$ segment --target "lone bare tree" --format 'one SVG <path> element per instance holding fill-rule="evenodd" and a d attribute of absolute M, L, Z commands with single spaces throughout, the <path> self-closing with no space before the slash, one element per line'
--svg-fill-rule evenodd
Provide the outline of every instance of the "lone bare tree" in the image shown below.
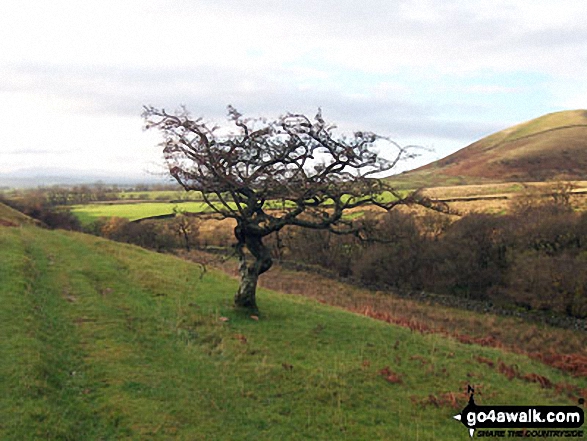
<path fill-rule="evenodd" d="M 235 219 L 236 252 L 239 258 L 241 282 L 235 297 L 235 306 L 257 311 L 256 292 L 258 277 L 272 266 L 270 251 L 263 243 L 263 238 L 289 225 L 315 229 L 328 229 L 333 232 L 360 234 L 359 226 L 342 216 L 348 209 L 371 204 L 388 209 L 398 204 L 412 202 L 427 203 L 419 194 L 401 195 L 373 176 L 393 168 L 400 159 L 415 156 L 405 147 L 401 147 L 389 139 L 370 132 L 357 132 L 347 137 L 334 135 L 334 126 L 326 123 L 319 111 L 313 120 L 301 114 L 289 113 L 274 120 L 259 118 L 244 118 L 234 107 L 228 106 L 228 116 L 231 126 L 221 130 L 199 118 L 193 119 L 185 109 L 172 115 L 163 109 L 145 107 L 143 115 L 147 128 L 155 128 L 161 131 L 163 152 L 170 175 L 187 191 L 199 191 L 209 207 L 224 217 Z M 378 153 L 386 146 L 385 155 Z"/>

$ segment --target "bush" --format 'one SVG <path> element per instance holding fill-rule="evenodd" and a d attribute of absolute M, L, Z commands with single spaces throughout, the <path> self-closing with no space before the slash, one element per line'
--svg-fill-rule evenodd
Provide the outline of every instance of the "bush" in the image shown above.
<path fill-rule="evenodd" d="M 50 206 L 43 196 L 36 194 L 32 194 L 31 197 L 24 198 L 17 200 L 3 199 L 2 202 L 26 215 L 38 220 L 51 229 L 61 229 L 77 231 L 81 231 L 81 224 L 77 217 L 70 212 L 70 210 L 63 208 L 57 208 Z"/>
<path fill-rule="evenodd" d="M 37 218 L 47 225 L 49 228 L 56 229 L 62 229 L 76 231 L 81 231 L 82 228 L 79 219 L 68 210 L 62 209 L 44 209 L 39 213 Z"/>
<path fill-rule="evenodd" d="M 587 317 L 587 213 L 578 214 L 566 208 L 565 204 L 541 201 L 530 204 L 510 215 L 500 216 L 484 214 L 470 214 L 449 225 L 446 219 L 434 215 L 418 216 L 397 211 L 383 215 L 367 217 L 361 220 L 366 228 L 366 242 L 351 236 L 336 236 L 324 231 L 308 230 L 284 230 L 279 253 L 289 258 L 333 270 L 342 276 L 351 276 L 366 285 L 391 287 L 451 294 L 464 297 L 508 302 L 532 309 L 548 310 L 580 317 Z"/>
<path fill-rule="evenodd" d="M 355 238 L 351 236 L 342 236 L 333 234 L 328 231 L 307 229 L 299 228 L 301 229 L 291 229 L 288 234 L 282 234 L 282 246 L 287 248 L 287 256 L 292 259 L 308 264 L 321 266 L 335 272 L 342 277 L 350 276 L 353 257 L 357 244 Z"/>
<path fill-rule="evenodd" d="M 360 252 L 356 254 L 352 267 L 353 275 L 367 285 L 376 285 L 383 284 L 400 288 L 421 289 L 424 285 L 426 265 L 426 251 L 428 239 L 420 230 L 416 223 L 414 216 L 397 211 L 393 211 L 382 216 L 371 228 L 367 238 L 367 245 L 362 247 Z"/>
<path fill-rule="evenodd" d="M 507 247 L 503 240 L 501 232 L 506 221 L 504 218 L 485 214 L 472 214 L 462 218 L 453 224 L 440 239 L 431 246 L 428 255 L 433 264 L 432 269 L 428 278 L 427 289 L 435 291 L 443 291 L 474 298 L 485 298 L 492 289 L 501 283 L 507 264 Z"/>
<path fill-rule="evenodd" d="M 162 223 L 155 221 L 131 222 L 127 219 L 114 217 L 108 220 L 101 225 L 100 230 L 101 235 L 115 241 L 124 242 L 159 251 L 167 251 L 179 246 L 176 236 Z"/>
<path fill-rule="evenodd" d="M 188 253 L 197 242 L 200 234 L 200 220 L 183 212 L 176 212 L 176 216 L 170 221 L 166 222 L 166 226 L 169 233 L 176 236 L 176 240 L 179 246 L 183 247 Z"/>
<path fill-rule="evenodd" d="M 537 251 L 527 251 L 517 255 L 507 277 L 505 286 L 508 287 L 502 294 L 519 306 L 534 309 L 552 311 L 580 317 L 587 317 L 587 254 L 583 254 L 579 259 L 567 254 L 563 254 L 556 256 L 549 256 Z"/>

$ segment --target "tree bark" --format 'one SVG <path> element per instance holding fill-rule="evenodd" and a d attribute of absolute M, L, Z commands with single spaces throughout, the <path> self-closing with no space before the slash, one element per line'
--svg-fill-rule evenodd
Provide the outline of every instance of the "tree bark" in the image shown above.
<path fill-rule="evenodd" d="M 259 275 L 269 270 L 272 265 L 272 259 L 269 249 L 264 245 L 260 236 L 245 234 L 244 235 L 238 226 L 234 233 L 238 240 L 236 248 L 240 263 L 239 270 L 241 279 L 239 287 L 234 300 L 236 307 L 246 309 L 254 312 L 258 311 L 256 300 L 256 289 Z"/>

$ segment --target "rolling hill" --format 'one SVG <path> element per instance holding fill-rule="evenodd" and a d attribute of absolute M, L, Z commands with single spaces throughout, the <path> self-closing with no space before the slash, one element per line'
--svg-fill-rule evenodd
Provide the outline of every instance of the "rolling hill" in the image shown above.
<path fill-rule="evenodd" d="M 31 218 L 16 210 L 0 202 L 0 226 L 7 226 L 36 225 L 41 225 L 41 222 Z"/>
<path fill-rule="evenodd" d="M 534 380 L 548 377 L 553 383 L 586 389 L 585 378 L 574 377 L 526 357 L 492 348 L 466 344 L 435 334 L 424 335 L 322 304 L 305 298 L 261 290 L 258 297 L 262 314 L 258 319 L 235 311 L 230 303 L 237 282 L 218 271 L 207 271 L 180 259 L 78 233 L 52 231 L 26 225 L 19 227 L 0 226 L 0 388 L 0 439 L 220 439 L 418 439 L 422 440 L 469 439 L 466 430 L 451 417 L 466 404 L 466 383 L 477 384 L 480 403 L 535 404 L 573 404 L 565 393 Z M 505 375 L 515 367 L 516 377 Z"/>
<path fill-rule="evenodd" d="M 516 125 L 486 137 L 444 158 L 427 165 L 391 178 L 389 180 L 403 186 L 428 187 L 469 184 L 477 184 L 518 181 L 527 182 L 536 182 L 562 180 L 587 180 L 587 110 L 572 110 L 553 113 Z"/>

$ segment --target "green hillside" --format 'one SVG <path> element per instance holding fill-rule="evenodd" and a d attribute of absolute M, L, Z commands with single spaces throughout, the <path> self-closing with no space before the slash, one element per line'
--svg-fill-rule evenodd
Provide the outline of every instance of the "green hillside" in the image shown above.
<path fill-rule="evenodd" d="M 587 126 L 587 110 L 572 110 L 547 114 L 540 117 L 514 126 L 499 132 L 484 139 L 487 148 L 494 148 L 505 142 L 512 142 L 527 137 L 546 133 L 547 132 L 572 127 L 583 127 Z"/>
<path fill-rule="evenodd" d="M 0 226 L 11 226 L 30 225 L 39 224 L 39 222 L 10 207 L 4 204 L 0 203 Z"/>
<path fill-rule="evenodd" d="M 178 259 L 86 235 L 27 227 L 18 228 L 0 227 L 0 396 L 0 440 L 44 439 L 75 440 L 167 439 L 212 440 L 388 439 L 447 440 L 469 439 L 465 428 L 451 418 L 466 404 L 463 392 L 469 382 L 477 386 L 479 404 L 573 404 L 564 393 L 523 379 L 523 375 L 537 374 L 557 383 L 587 389 L 587 379 L 574 378 L 525 357 L 494 349 L 462 344 L 438 335 L 425 335 L 320 304 L 304 298 L 260 290 L 259 303 L 262 313 L 258 319 L 235 312 L 231 305 L 237 282 L 213 270 L 202 274 L 199 267 Z M 487 362 L 513 367 L 521 374 L 510 380 Z"/>
<path fill-rule="evenodd" d="M 587 110 L 573 110 L 548 114 L 506 129 L 486 137 L 444 158 L 427 165 L 389 179 L 400 186 L 427 187 L 519 181 L 587 180 Z"/>

